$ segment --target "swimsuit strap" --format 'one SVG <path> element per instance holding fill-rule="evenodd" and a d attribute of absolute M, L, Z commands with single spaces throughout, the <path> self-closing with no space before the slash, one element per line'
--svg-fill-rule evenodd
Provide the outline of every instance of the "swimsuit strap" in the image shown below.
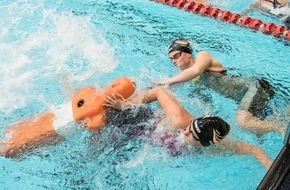
<path fill-rule="evenodd" d="M 226 74 L 226 70 L 217 71 L 205 70 L 206 72 L 211 73 L 217 73 L 225 75 Z"/>

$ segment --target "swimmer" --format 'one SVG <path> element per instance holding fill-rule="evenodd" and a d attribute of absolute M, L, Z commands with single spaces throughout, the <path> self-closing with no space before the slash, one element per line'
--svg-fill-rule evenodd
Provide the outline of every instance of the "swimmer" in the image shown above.
<path fill-rule="evenodd" d="M 231 98 L 239 103 L 238 109 L 236 115 L 238 124 L 243 128 L 251 131 L 257 134 L 263 134 L 272 131 L 276 131 L 280 132 L 281 136 L 284 137 L 285 131 L 274 123 L 260 119 L 260 115 L 269 99 L 273 96 L 273 91 L 271 86 L 266 80 L 253 80 L 246 78 L 231 75 L 227 74 L 226 70 L 221 63 L 208 52 L 206 51 L 201 51 L 197 53 L 195 59 L 192 55 L 192 48 L 189 42 L 184 39 L 178 39 L 173 41 L 168 50 L 168 54 L 174 66 L 181 70 L 181 72 L 175 76 L 157 83 L 157 85 L 170 85 L 190 81 L 195 82 L 197 81 L 202 83 L 206 86 L 227 97 Z"/>
<path fill-rule="evenodd" d="M 287 0 L 259 0 L 254 3 L 250 5 L 247 9 L 242 12 L 241 15 L 247 15 L 256 10 L 260 10 L 271 14 L 276 16 L 278 18 L 284 23 L 288 30 L 290 29 L 290 2 Z"/>
<path fill-rule="evenodd" d="M 189 144 L 196 147 L 206 147 L 215 144 L 222 150 L 229 150 L 236 154 L 252 155 L 254 157 L 263 165 L 268 169 L 272 162 L 267 156 L 265 152 L 261 148 L 251 145 L 245 143 L 240 141 L 233 141 L 229 139 L 225 138 L 228 134 L 230 130 L 230 127 L 228 123 L 219 117 L 215 116 L 205 116 L 198 118 L 196 118 L 193 116 L 170 95 L 164 88 L 160 87 L 156 87 L 148 91 L 143 94 L 133 97 L 129 100 L 124 100 L 118 95 L 111 97 L 106 96 L 106 102 L 105 106 L 121 110 L 125 109 L 130 108 L 137 105 L 148 104 L 157 101 L 167 117 L 169 118 L 171 124 L 175 130 L 184 130 L 184 140 Z"/>

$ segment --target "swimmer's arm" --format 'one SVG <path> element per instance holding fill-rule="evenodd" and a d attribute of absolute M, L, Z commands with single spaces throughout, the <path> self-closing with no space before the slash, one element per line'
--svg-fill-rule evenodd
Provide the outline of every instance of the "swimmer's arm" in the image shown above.
<path fill-rule="evenodd" d="M 170 85 L 179 83 L 189 81 L 199 76 L 209 67 L 211 63 L 212 57 L 209 53 L 205 51 L 202 51 L 197 54 L 194 65 L 186 69 L 180 73 L 175 76 L 171 78 L 160 82 L 159 84 L 168 84 Z"/>
<path fill-rule="evenodd" d="M 194 119 L 171 95 L 164 89 L 160 87 L 156 87 L 138 96 L 136 96 L 127 101 L 118 99 L 117 97 L 109 98 L 111 97 L 106 97 L 106 102 L 105 106 L 114 108 L 119 109 L 130 107 L 137 104 L 148 104 L 152 102 L 157 101 L 163 110 L 170 119 L 173 125 L 177 128 L 183 128 L 187 126 L 190 121 Z"/>
<path fill-rule="evenodd" d="M 236 154 L 243 155 L 251 155 L 265 167 L 267 168 L 265 169 L 269 169 L 272 163 L 271 159 L 268 157 L 264 150 L 256 146 L 251 145 L 240 141 L 228 141 L 224 141 L 224 142 L 220 144 L 225 147 L 223 148 L 229 150 Z"/>
<path fill-rule="evenodd" d="M 161 87 L 156 87 L 146 92 L 142 97 L 142 103 L 150 103 L 156 101 L 157 101 L 162 109 L 170 119 L 171 122 L 175 128 L 183 128 L 187 127 L 190 122 L 190 121 L 194 120 L 194 119 L 184 107 L 178 103 L 176 99 L 163 88 Z"/>

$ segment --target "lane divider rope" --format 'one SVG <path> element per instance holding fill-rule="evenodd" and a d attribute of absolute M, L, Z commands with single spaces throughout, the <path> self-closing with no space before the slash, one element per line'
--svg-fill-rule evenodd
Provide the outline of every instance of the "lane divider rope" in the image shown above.
<path fill-rule="evenodd" d="M 205 16 L 216 19 L 243 27 L 252 29 L 254 31 L 259 31 L 267 35 L 272 35 L 272 36 L 290 41 L 290 30 L 287 30 L 286 26 L 281 25 L 277 25 L 273 23 L 265 23 L 259 19 L 252 18 L 248 16 L 244 17 L 237 13 L 233 13 L 229 11 L 222 10 L 218 8 L 208 5 L 192 2 L 188 2 L 185 0 L 154 0 L 158 3 L 160 3 L 186 10 L 186 11 L 195 13 L 200 15 Z"/>

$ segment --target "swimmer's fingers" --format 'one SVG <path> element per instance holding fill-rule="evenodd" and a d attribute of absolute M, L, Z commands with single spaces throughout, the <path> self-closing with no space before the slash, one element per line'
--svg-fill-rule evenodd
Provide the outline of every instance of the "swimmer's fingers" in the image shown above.
<path fill-rule="evenodd" d="M 110 108 L 118 109 L 122 109 L 122 106 L 118 104 L 104 103 L 103 106 Z"/>
<path fill-rule="evenodd" d="M 121 94 L 117 93 L 111 93 L 111 97 L 113 97 L 111 99 L 117 100 L 121 100 L 125 101 L 125 100 Z"/>
<path fill-rule="evenodd" d="M 111 93 L 111 99 L 112 99 L 116 100 L 117 98 L 115 93 Z"/>
<path fill-rule="evenodd" d="M 170 81 L 168 80 L 162 80 L 164 81 L 153 82 L 153 85 L 156 86 L 165 86 L 170 84 Z"/>
<path fill-rule="evenodd" d="M 104 106 L 114 108 L 116 103 L 116 101 L 112 98 L 109 96 L 105 96 L 105 104 L 103 104 Z"/>
<path fill-rule="evenodd" d="M 112 97 L 109 96 L 105 96 L 105 102 L 106 100 L 105 104 L 103 104 L 104 106 L 112 108 L 121 109 L 123 108 L 123 102 L 124 102 L 123 100 L 119 100 L 116 95 L 112 95 Z"/>
<path fill-rule="evenodd" d="M 117 99 L 124 101 L 126 101 L 124 97 L 122 95 L 118 93 L 118 95 L 117 93 L 115 97 L 117 97 Z"/>
<path fill-rule="evenodd" d="M 109 96 L 105 95 L 105 97 L 104 95 L 106 103 L 114 103 L 116 101 L 114 99 Z"/>
<path fill-rule="evenodd" d="M 115 106 L 110 103 L 105 103 L 102 105 L 106 107 L 115 108 L 113 107 Z"/>
<path fill-rule="evenodd" d="M 158 86 L 161 86 L 160 82 L 151 82 L 151 83 L 148 88 L 151 89 Z"/>

